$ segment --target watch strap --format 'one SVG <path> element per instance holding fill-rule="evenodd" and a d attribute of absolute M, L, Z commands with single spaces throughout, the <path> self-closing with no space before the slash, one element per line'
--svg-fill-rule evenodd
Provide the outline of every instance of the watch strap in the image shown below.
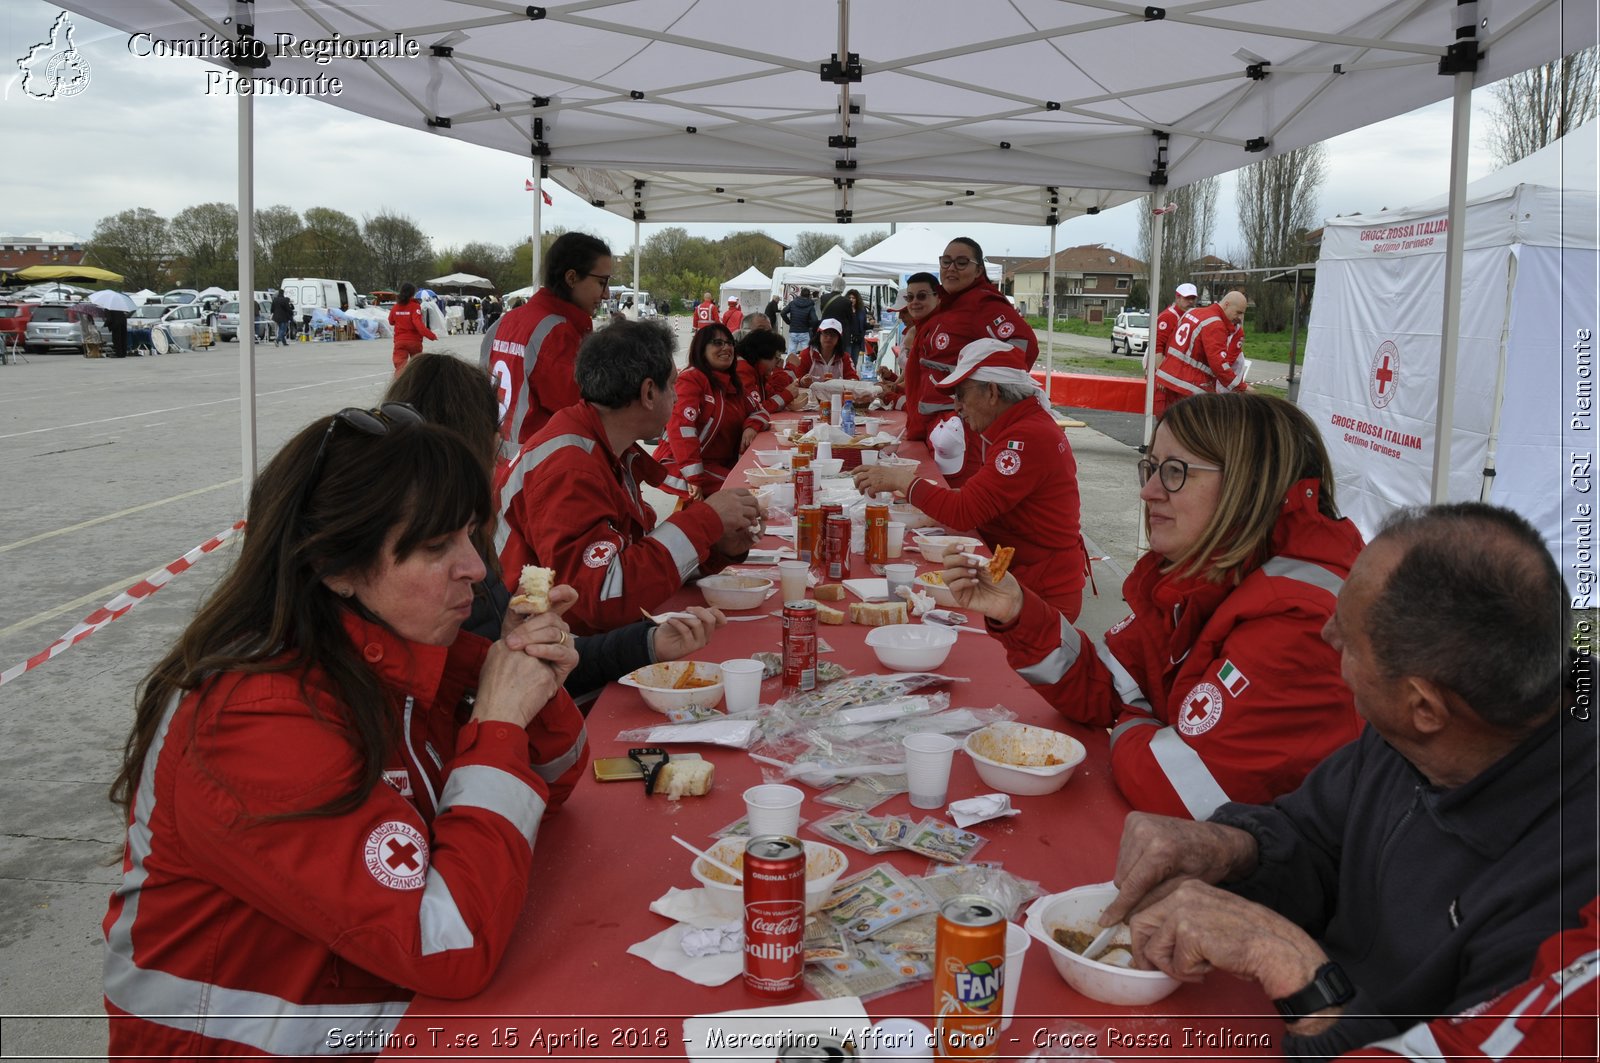
<path fill-rule="evenodd" d="M 1345 1004 L 1355 996 L 1355 987 L 1339 965 L 1331 961 L 1318 968 L 1312 980 L 1307 986 L 1293 994 L 1273 1001 L 1275 1007 L 1286 1022 L 1293 1022 L 1324 1009 Z"/>

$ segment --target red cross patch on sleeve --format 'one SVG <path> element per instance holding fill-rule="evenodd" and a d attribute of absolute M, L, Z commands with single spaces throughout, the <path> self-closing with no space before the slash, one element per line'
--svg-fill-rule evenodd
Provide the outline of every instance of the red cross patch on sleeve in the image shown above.
<path fill-rule="evenodd" d="M 428 862 L 428 840 L 412 825 L 399 821 L 388 821 L 377 826 L 370 833 L 364 845 L 364 861 L 373 878 L 387 888 L 398 890 L 414 890 L 423 888 Z"/>

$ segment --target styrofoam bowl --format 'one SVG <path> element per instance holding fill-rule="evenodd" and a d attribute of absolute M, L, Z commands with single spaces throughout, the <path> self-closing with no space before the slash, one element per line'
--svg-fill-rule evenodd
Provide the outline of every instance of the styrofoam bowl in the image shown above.
<path fill-rule="evenodd" d="M 820 908 L 839 879 L 849 866 L 848 858 L 839 848 L 822 842 L 806 840 L 805 845 L 807 864 L 806 889 L 806 911 L 811 914 Z M 724 873 L 695 856 L 691 865 L 691 873 L 707 889 L 713 905 L 719 913 L 732 918 L 743 914 L 743 887 L 741 883 L 727 881 Z M 735 868 L 742 868 L 742 860 L 747 839 L 739 837 L 722 838 L 704 851 Z"/>
<path fill-rule="evenodd" d="M 983 545 L 981 540 L 971 536 L 949 535 L 914 536 L 917 549 L 926 561 L 933 564 L 941 564 L 947 551 L 964 552 L 976 550 Z"/>
<path fill-rule="evenodd" d="M 720 666 L 714 663 L 674 661 L 658 663 L 640 668 L 621 677 L 618 683 L 637 689 L 649 707 L 662 713 L 689 707 L 715 707 L 723 698 L 723 684 Z M 675 684 L 683 677 L 685 665 L 694 669 L 693 680 L 704 685 L 679 690 Z"/>
<path fill-rule="evenodd" d="M 957 640 L 958 633 L 952 628 L 920 624 L 894 624 L 872 628 L 864 639 L 884 666 L 899 671 L 924 671 L 937 668 L 943 664 Z"/>
<path fill-rule="evenodd" d="M 941 582 L 932 582 L 930 577 L 939 576 L 940 580 L 943 576 L 938 573 L 922 573 L 914 581 L 914 589 L 921 593 L 932 595 L 937 605 L 943 608 L 956 608 L 956 602 L 949 587 Z"/>
<path fill-rule="evenodd" d="M 819 478 L 838 475 L 842 471 L 843 463 L 843 458 L 834 457 L 825 459 L 819 458 L 812 458 L 811 467 Z"/>
<path fill-rule="evenodd" d="M 779 449 L 759 449 L 755 451 L 757 458 L 764 467 L 771 468 L 789 468 L 792 455 L 795 451 L 791 449 L 777 448 Z"/>
<path fill-rule="evenodd" d="M 890 504 L 890 520 L 905 524 L 908 532 L 918 528 L 931 527 L 935 525 L 934 521 L 915 507 L 908 504 Z"/>
<path fill-rule="evenodd" d="M 701 578 L 696 584 L 709 606 L 725 610 L 747 610 L 760 607 L 765 601 L 775 584 L 769 578 L 732 574 L 718 574 Z"/>
<path fill-rule="evenodd" d="M 1054 792 L 1062 788 L 1086 756 L 1086 748 L 1071 736 L 1045 728 L 1008 721 L 992 724 L 968 735 L 963 746 L 985 784 L 1006 793 L 1027 796 L 1036 796 Z"/>
<path fill-rule="evenodd" d="M 1119 892 L 1113 884 L 1103 883 L 1078 887 L 1064 892 L 1039 898 L 1029 909 L 1025 926 L 1030 935 L 1044 944 L 1057 971 L 1067 984 L 1080 993 L 1098 1002 L 1121 1006 L 1139 1006 L 1155 1003 L 1169 995 L 1180 985 L 1179 981 L 1159 971 L 1137 970 L 1086 959 L 1056 941 L 1052 931 L 1060 927 L 1093 934 L 1099 930 L 1097 919 Z M 1126 944 L 1129 939 L 1125 936 L 1115 940 Z"/>
<path fill-rule="evenodd" d="M 786 468 L 759 468 L 753 467 L 745 470 L 745 476 L 747 481 L 751 486 L 760 487 L 772 484 L 790 482 L 793 474 Z"/>

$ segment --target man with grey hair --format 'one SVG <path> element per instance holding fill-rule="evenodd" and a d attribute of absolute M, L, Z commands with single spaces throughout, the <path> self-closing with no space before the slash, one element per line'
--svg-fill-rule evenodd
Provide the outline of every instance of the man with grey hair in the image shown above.
<path fill-rule="evenodd" d="M 1404 511 L 1391 519 L 1351 568 L 1323 636 L 1342 656 L 1342 673 L 1368 726 L 1360 738 L 1328 757 L 1297 790 L 1267 806 L 1223 805 L 1203 824 L 1135 813 L 1127 818 L 1115 878 L 1121 893 L 1101 918 L 1107 925 L 1130 918 L 1137 960 L 1191 981 L 1216 968 L 1258 982 L 1288 1022 L 1287 1056 L 1327 1058 L 1363 1045 L 1388 1046 L 1417 1019 L 1452 1014 L 1490 998 L 1526 976 L 1541 941 L 1558 929 L 1574 927 L 1597 890 L 1597 806 L 1594 660 L 1571 649 L 1569 600 L 1560 572 L 1536 530 L 1517 514 L 1479 502 Z"/>
<path fill-rule="evenodd" d="M 1227 292 L 1218 302 L 1189 310 L 1182 317 L 1173 332 L 1157 371 L 1157 387 L 1165 393 L 1160 398 L 1160 409 L 1191 394 L 1248 390 L 1242 366 L 1242 321 L 1249 301 L 1241 291 Z M 1236 333 L 1240 336 L 1239 346 L 1233 343 Z"/>
<path fill-rule="evenodd" d="M 575 375 L 582 401 L 557 413 L 496 478 L 500 517 L 494 540 L 504 579 L 514 588 L 525 564 L 554 568 L 557 582 L 574 586 L 580 598 L 564 617 L 577 634 L 596 634 L 636 620 L 641 609 L 654 610 L 698 571 L 713 572 L 745 556 L 761 531 L 755 497 L 746 489 L 722 490 L 701 501 L 691 501 L 658 525 L 652 506 L 642 498 L 640 484 L 663 486 L 669 475 L 637 442 L 661 436 L 675 400 L 674 337 L 669 327 L 658 321 L 622 321 L 590 334 L 578 351 Z"/>
<path fill-rule="evenodd" d="M 1027 372 L 1024 352 L 1007 341 L 983 337 L 964 346 L 953 371 L 934 385 L 953 395 L 958 414 L 979 440 L 981 451 L 977 469 L 957 490 L 919 476 L 916 466 L 862 466 L 853 473 L 858 488 L 864 492 L 901 491 L 912 505 L 949 529 L 974 528 L 991 547 L 1008 546 L 1015 549 L 1010 570 L 1026 586 L 1074 621 L 1080 613 L 1087 566 L 1086 554 L 1080 532 L 1080 501 L 1075 458 L 1064 434 L 1045 404 L 1041 388 Z"/>

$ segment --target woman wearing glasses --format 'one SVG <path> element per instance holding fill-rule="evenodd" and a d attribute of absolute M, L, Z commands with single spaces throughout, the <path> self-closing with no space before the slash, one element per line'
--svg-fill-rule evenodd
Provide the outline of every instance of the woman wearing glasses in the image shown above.
<path fill-rule="evenodd" d="M 327 1051 L 330 1014 L 347 1030 L 391 1031 L 415 992 L 462 998 L 482 989 L 500 962 L 529 885 L 534 839 L 543 814 L 568 796 L 587 759 L 580 714 L 560 687 L 577 658 L 561 614 L 575 598 L 567 586 L 551 591 L 552 611 L 527 620 L 493 644 L 459 630 L 484 571 L 472 534 L 489 516 L 489 486 L 480 461 L 455 432 L 422 423 L 408 407 L 392 403 L 376 411 L 348 410 L 310 425 L 287 443 L 256 480 L 241 555 L 210 599 L 143 682 L 113 797 L 130 815 L 122 878 L 104 922 L 108 946 L 105 979 L 111 1057 L 195 1058 L 243 1054 L 307 1056 Z"/>
<path fill-rule="evenodd" d="M 981 247 L 973 240 L 960 236 L 949 243 L 939 261 L 940 293 L 938 311 L 919 326 L 916 353 L 919 360 L 920 387 L 908 405 L 912 405 L 951 487 L 957 487 L 977 469 L 979 443 L 958 421 L 951 396 L 938 390 L 932 383 L 953 373 L 960 351 L 972 341 L 989 337 L 1009 343 L 1022 352 L 1025 365 L 1031 370 L 1038 356 L 1037 338 L 1032 328 L 987 277 Z M 945 421 L 955 421 L 934 435 L 936 429 Z"/>
<path fill-rule="evenodd" d="M 1009 662 L 1067 717 L 1090 726 L 1111 728 L 1111 767 L 1120 790 L 1136 809 L 1203 819 L 1227 800 L 1261 804 L 1296 788 L 1313 766 L 1360 731 L 1350 692 L 1341 678 L 1339 655 L 1319 637 L 1363 539 L 1335 509 L 1333 475 L 1319 433 L 1304 413 L 1283 400 L 1256 394 L 1210 394 L 1190 397 L 1168 409 L 1138 470 L 1151 545 L 1122 587 L 1132 612 L 1097 644 L 1008 574 L 996 585 L 978 565 L 960 559 L 944 574 L 959 604 L 988 616 L 990 630 L 1006 647 Z"/>
<path fill-rule="evenodd" d="M 662 489 L 698 500 L 719 491 L 730 470 L 760 431 L 762 420 L 748 403 L 735 367 L 736 358 L 733 336 L 726 326 L 714 321 L 695 332 L 690 345 L 687 367 L 677 375 L 674 405 L 662 440 L 652 455 L 670 474 Z M 688 484 L 687 492 L 671 486 L 673 476 Z"/>

